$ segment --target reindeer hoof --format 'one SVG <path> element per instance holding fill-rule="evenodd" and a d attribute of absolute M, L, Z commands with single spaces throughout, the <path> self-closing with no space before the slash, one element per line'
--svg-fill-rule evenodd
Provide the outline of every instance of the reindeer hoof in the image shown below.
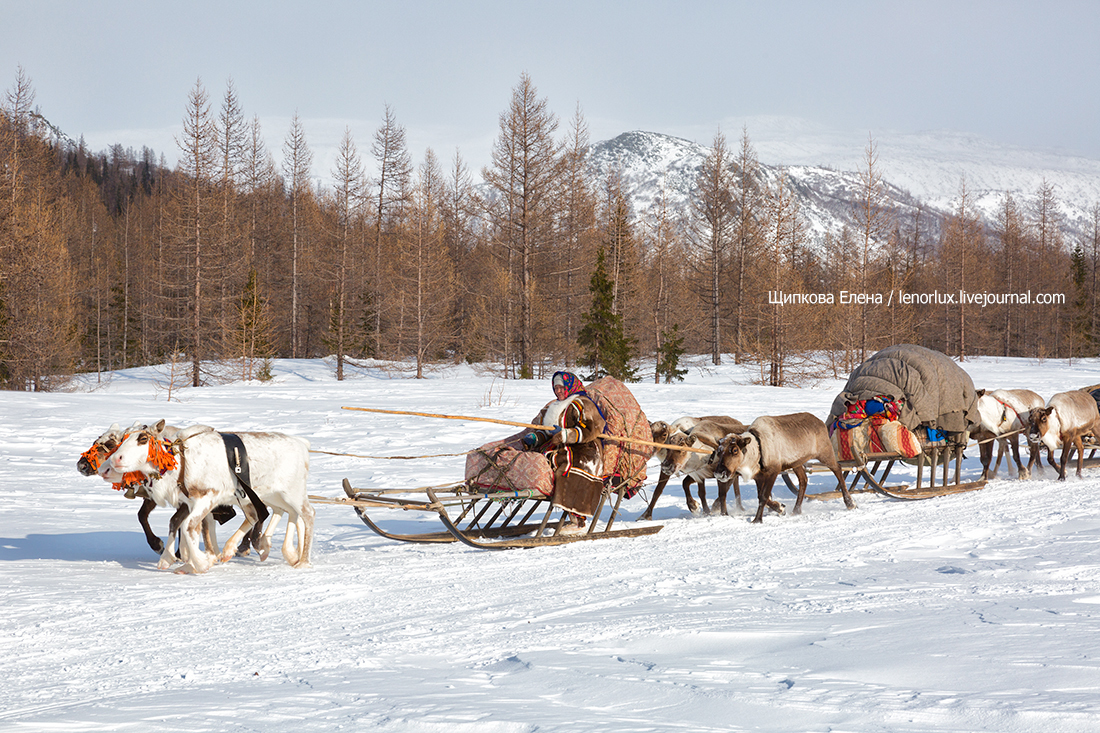
<path fill-rule="evenodd" d="M 690 512 L 694 515 L 699 515 L 700 511 L 699 503 L 693 500 L 688 502 L 688 508 Z"/>

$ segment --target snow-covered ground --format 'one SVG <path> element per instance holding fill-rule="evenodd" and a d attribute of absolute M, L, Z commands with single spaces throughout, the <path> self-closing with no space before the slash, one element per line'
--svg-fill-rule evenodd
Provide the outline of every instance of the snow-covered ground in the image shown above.
<path fill-rule="evenodd" d="M 1052 473 L 1021 483 L 1005 475 L 979 492 L 909 503 L 859 493 L 857 510 L 847 512 L 840 501 L 808 501 L 801 517 L 769 515 L 759 527 L 745 517 L 691 517 L 678 488 L 666 491 L 655 513 L 664 530 L 653 536 L 504 552 L 477 551 L 458 545 L 409 545 L 376 537 L 345 507 L 319 504 L 312 568 L 294 570 L 278 557 L 237 559 L 196 577 L 159 571 L 135 519 L 138 504 L 74 470 L 78 456 L 109 423 L 164 418 L 179 426 L 202 421 L 222 429 L 277 429 L 308 437 L 316 450 L 374 455 L 458 453 L 512 431 L 505 426 L 345 411 L 345 405 L 529 420 L 552 395 L 548 381 L 502 381 L 459 366 L 418 382 L 374 370 L 337 384 L 326 361 L 279 361 L 275 383 L 227 385 L 180 392 L 168 403 L 152 369 L 120 372 L 94 390 L 46 394 L 4 393 L 0 401 L 0 476 L 6 497 L 0 508 L 0 730 L 31 731 L 506 731 L 1096 731 L 1100 723 L 1100 468 L 1059 484 Z M 724 412 L 747 422 L 759 415 L 807 410 L 824 417 L 840 381 L 800 390 L 756 387 L 737 367 L 694 368 L 684 384 L 631 386 L 650 419 Z M 411 487 L 460 479 L 463 457 L 392 461 L 313 454 L 310 493 L 339 497 L 344 476 L 360 487 Z M 1100 382 L 1100 361 L 977 359 L 963 364 L 980 387 L 1029 387 L 1045 395 Z M 391 510 L 378 516 L 395 529 L 438 529 L 438 521 Z M 641 495 L 626 504 L 627 526 L 645 509 Z M 169 513 L 157 510 L 152 522 L 163 534 Z M 826 477 L 814 477 L 810 491 L 831 489 Z M 963 471 L 979 472 L 974 454 Z"/>

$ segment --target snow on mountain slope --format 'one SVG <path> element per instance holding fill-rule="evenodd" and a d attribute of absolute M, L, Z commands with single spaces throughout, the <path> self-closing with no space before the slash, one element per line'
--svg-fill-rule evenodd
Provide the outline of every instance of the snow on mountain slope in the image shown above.
<path fill-rule="evenodd" d="M 1026 210 L 1043 181 L 1053 185 L 1070 239 L 1086 232 L 1092 209 L 1100 200 L 1100 161 L 1051 151 L 1036 151 L 1000 145 L 973 136 L 950 132 L 892 133 L 873 136 L 844 135 L 781 119 L 762 119 L 759 134 L 749 129 L 749 138 L 757 152 L 765 178 L 771 180 L 783 169 L 800 193 L 802 209 L 812 236 L 842 227 L 860 190 L 859 170 L 865 168 L 868 142 L 873 140 L 877 155 L 876 168 L 885 181 L 889 203 L 902 216 L 923 203 L 930 214 L 927 231 L 934 237 L 938 218 L 951 211 L 963 181 L 972 201 L 991 226 L 1006 191 Z M 625 180 L 637 214 L 645 215 L 663 192 L 672 207 L 685 207 L 710 143 L 699 143 L 655 132 L 632 131 L 592 145 L 591 165 L 598 178 L 617 168 Z M 727 144 L 735 151 L 739 146 L 739 136 L 727 136 Z"/>

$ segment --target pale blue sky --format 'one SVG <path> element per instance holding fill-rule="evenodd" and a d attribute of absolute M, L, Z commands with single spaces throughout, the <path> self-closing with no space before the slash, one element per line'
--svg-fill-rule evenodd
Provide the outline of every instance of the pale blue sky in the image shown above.
<path fill-rule="evenodd" d="M 458 147 L 475 172 L 484 164 L 513 87 L 525 71 L 565 125 L 579 102 L 595 141 L 640 128 L 708 142 L 720 126 L 736 138 L 744 121 L 761 116 L 787 116 L 858 135 L 946 129 L 971 133 L 1002 143 L 1100 157 L 1100 2 L 1093 1 L 725 2 L 437 2 L 150 2 L 80 2 L 0 0 L 0 85 L 10 90 L 20 64 L 33 83 L 41 111 L 58 127 L 98 151 L 115 142 L 138 149 L 145 144 L 175 161 L 173 133 L 180 126 L 190 89 L 200 77 L 216 107 L 231 76 L 247 116 L 259 115 L 272 153 L 278 154 L 292 114 L 299 112 L 315 157 L 315 174 L 327 175 L 326 154 L 348 125 L 364 157 L 387 102 L 408 131 L 411 150 L 417 161 L 429 144 L 447 162 Z"/>

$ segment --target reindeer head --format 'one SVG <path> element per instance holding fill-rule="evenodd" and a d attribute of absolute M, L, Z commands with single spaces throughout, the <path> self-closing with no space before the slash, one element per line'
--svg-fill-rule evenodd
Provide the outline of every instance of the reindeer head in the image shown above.
<path fill-rule="evenodd" d="M 1029 444 L 1044 443 L 1051 451 L 1061 446 L 1060 423 L 1058 415 L 1054 410 L 1053 406 L 1039 408 L 1033 408 L 1029 414 L 1029 427 L 1027 433 Z"/>
<path fill-rule="evenodd" d="M 110 456 L 100 467 L 99 472 L 108 481 L 127 473 L 138 472 L 149 475 L 160 474 L 176 466 L 175 457 L 165 451 L 162 436 L 165 426 L 165 421 L 161 420 L 152 426 L 142 426 L 129 432 Z"/>
<path fill-rule="evenodd" d="M 661 465 L 661 474 L 670 476 L 673 475 L 681 470 L 688 459 L 689 451 L 677 448 L 668 448 L 664 459 Z M 682 447 L 688 446 L 691 441 L 686 433 L 677 432 L 666 439 L 666 443 L 673 446 Z"/>
<path fill-rule="evenodd" d="M 730 434 L 723 438 L 711 458 L 713 465 L 713 474 L 716 480 L 723 483 L 729 482 L 747 460 L 746 451 L 752 440 L 750 434 Z"/>
<path fill-rule="evenodd" d="M 77 469 L 81 475 L 88 476 L 96 475 L 104 459 L 116 450 L 125 435 L 119 424 L 115 423 L 96 439 L 90 448 L 82 454 L 77 463 Z"/>
<path fill-rule="evenodd" d="M 661 443 L 665 443 L 668 439 L 671 428 L 669 424 L 661 419 L 650 423 L 653 442 Z"/>

